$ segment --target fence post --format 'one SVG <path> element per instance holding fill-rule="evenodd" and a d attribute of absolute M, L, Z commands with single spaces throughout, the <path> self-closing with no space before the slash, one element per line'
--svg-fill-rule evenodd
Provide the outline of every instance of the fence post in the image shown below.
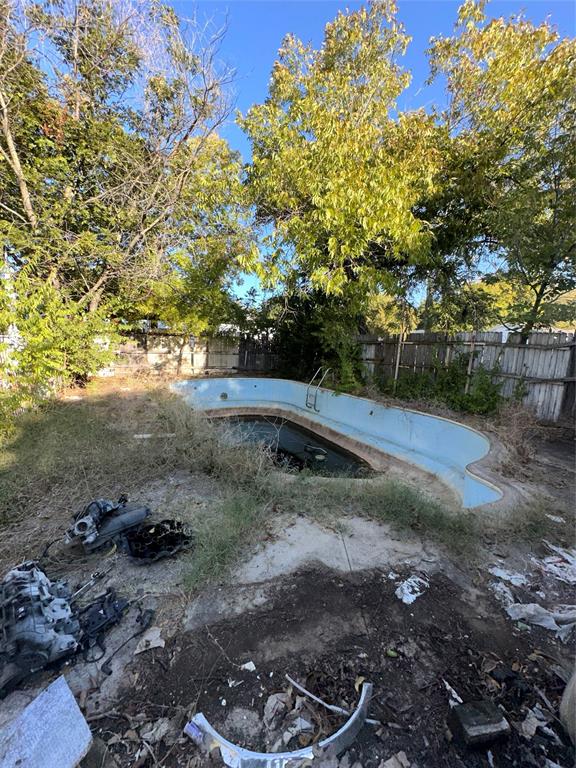
<path fill-rule="evenodd" d="M 471 377 L 473 366 L 475 348 L 476 336 L 476 331 L 474 330 L 471 341 L 470 351 L 467 369 L 467 377 L 465 387 L 465 392 L 466 396 L 469 393 Z"/>
<path fill-rule="evenodd" d="M 401 356 L 402 352 L 403 344 L 404 332 L 400 332 L 398 339 L 398 345 L 396 359 L 395 363 L 394 382 L 393 388 L 394 394 L 396 391 L 397 383 L 399 371 L 400 361 Z"/>

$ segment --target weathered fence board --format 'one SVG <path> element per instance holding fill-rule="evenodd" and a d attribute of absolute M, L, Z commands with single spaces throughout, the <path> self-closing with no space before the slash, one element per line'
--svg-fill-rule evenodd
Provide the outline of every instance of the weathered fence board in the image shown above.
<path fill-rule="evenodd" d="M 505 343 L 498 332 L 467 332 L 448 337 L 440 333 L 411 333 L 402 338 L 395 337 L 360 336 L 358 342 L 367 377 L 374 379 L 395 379 L 398 362 L 398 377 L 433 373 L 441 366 L 447 366 L 458 355 L 472 356 L 471 373 L 481 366 L 502 384 L 502 395 L 508 398 L 517 396 L 543 420 L 573 423 L 575 415 L 576 359 L 574 333 L 533 333 L 524 345 L 518 335 L 510 335 Z M 127 340 L 119 352 L 116 371 L 121 373 L 136 368 L 148 367 L 155 370 L 186 374 L 190 372 L 196 374 L 232 371 L 247 373 L 259 372 L 264 373 L 277 371 L 279 355 L 272 338 L 220 337 L 197 340 L 189 346 L 187 338 L 175 335 L 151 333 L 136 339 Z"/>
<path fill-rule="evenodd" d="M 574 333 L 532 333 L 524 345 L 518 335 L 510 335 L 504 344 L 501 332 L 466 332 L 449 338 L 437 333 L 412 333 L 403 338 L 397 337 L 378 338 L 367 336 L 359 337 L 362 358 L 368 375 L 375 378 L 395 378 L 395 363 L 398 356 L 398 371 L 401 376 L 434 371 L 439 366 L 447 366 L 456 355 L 472 355 L 470 373 L 481 367 L 491 372 L 494 377 L 501 382 L 501 392 L 504 397 L 522 396 L 523 402 L 534 410 L 541 419 L 551 421 L 574 418 Z"/>

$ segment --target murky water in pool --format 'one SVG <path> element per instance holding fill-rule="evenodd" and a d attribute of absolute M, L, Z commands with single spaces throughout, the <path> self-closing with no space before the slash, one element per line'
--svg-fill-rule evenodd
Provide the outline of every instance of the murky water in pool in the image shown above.
<path fill-rule="evenodd" d="M 290 469 L 308 469 L 318 474 L 328 475 L 341 474 L 355 476 L 368 474 L 370 470 L 369 466 L 359 458 L 310 431 L 285 419 L 273 417 L 253 417 L 231 417 L 225 420 L 233 425 L 235 435 L 244 442 L 261 443 L 270 448 L 274 453 L 280 466 Z"/>

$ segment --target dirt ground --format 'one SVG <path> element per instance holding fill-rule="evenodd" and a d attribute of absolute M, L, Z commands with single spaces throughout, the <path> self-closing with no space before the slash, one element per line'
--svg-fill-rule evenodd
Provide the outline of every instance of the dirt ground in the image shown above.
<path fill-rule="evenodd" d="M 574 585 L 554 577 L 543 565 L 553 551 L 541 539 L 528 544 L 488 537 L 478 542 L 474 560 L 460 559 L 422 532 L 400 533 L 388 525 L 354 517 L 354 509 L 341 521 L 310 520 L 302 516 L 280 516 L 262 530 L 254 530 L 253 542 L 228 579 L 191 594 L 185 587 L 185 576 L 194 552 L 147 566 L 136 565 L 117 552 L 104 563 L 111 569 L 95 591 L 112 586 L 132 601 L 129 612 L 106 636 L 103 658 L 93 663 L 80 657 L 56 669 L 40 673 L 7 696 L 0 708 L 0 726 L 12 718 L 58 673 L 65 675 L 93 730 L 95 746 L 85 765 L 101 768 L 198 767 L 223 764 L 200 753 L 181 727 L 199 711 L 228 739 L 256 750 L 296 749 L 327 737 L 343 724 L 345 719 L 304 698 L 288 683 L 287 674 L 328 703 L 353 711 L 364 680 L 374 685 L 368 716 L 379 724 L 366 724 L 341 765 L 377 768 L 402 751 L 412 768 L 496 766 L 571 767 L 576 754 L 558 718 L 558 705 L 566 680 L 573 667 L 575 637 L 563 643 L 549 630 L 509 618 L 494 586 L 503 582 L 487 570 L 495 566 L 524 576 L 521 584 L 504 583 L 517 602 L 559 606 L 574 603 Z M 549 543 L 574 546 L 574 444 L 568 440 L 536 440 L 532 457 L 514 480 L 528 489 L 539 486 L 556 511 L 559 502 L 565 510 Z M 211 476 L 166 468 L 165 474 L 142 484 L 133 499 L 151 505 L 156 519 L 174 515 L 194 526 L 218 495 L 217 482 Z M 451 698 L 447 685 L 464 701 L 487 699 L 498 705 L 511 726 L 510 736 L 472 751 L 454 738 L 447 725 Z M 51 576 L 65 576 L 74 587 L 104 564 L 100 555 L 76 556 L 56 547 L 46 568 Z M 147 608 L 154 612 L 152 623 L 161 639 L 159 645 L 134 654 L 141 637 L 138 619 Z M 265 723 L 265 704 L 274 693 L 285 693 L 286 708 L 269 728 Z M 413 575 L 423 579 L 422 594 L 407 605 L 395 593 Z M 296 712 L 311 724 L 311 732 L 288 732 Z M 531 711 L 545 712 L 539 728 L 530 730 Z M 102 672 L 102 664 L 113 654 L 111 675 Z"/>

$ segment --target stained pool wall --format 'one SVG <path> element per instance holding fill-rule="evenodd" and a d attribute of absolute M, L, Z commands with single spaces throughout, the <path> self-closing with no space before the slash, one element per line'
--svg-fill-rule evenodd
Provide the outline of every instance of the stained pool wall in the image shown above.
<path fill-rule="evenodd" d="M 478 432 L 454 421 L 407 409 L 386 406 L 368 399 L 337 393 L 329 389 L 309 390 L 304 383 L 281 379 L 231 378 L 212 378 L 208 379 L 194 379 L 173 383 L 173 389 L 181 395 L 191 407 L 201 410 L 215 410 L 235 408 L 253 408 L 254 415 L 264 408 L 281 408 L 288 412 L 305 415 L 308 420 L 330 428 L 341 434 L 415 465 L 434 474 L 457 491 L 464 507 L 471 508 L 499 500 L 502 496 L 501 492 L 489 482 L 475 475 L 467 467 L 485 456 L 491 447 L 488 439 Z M 307 406 L 307 393 L 311 401 L 316 393 L 315 406 Z"/>

